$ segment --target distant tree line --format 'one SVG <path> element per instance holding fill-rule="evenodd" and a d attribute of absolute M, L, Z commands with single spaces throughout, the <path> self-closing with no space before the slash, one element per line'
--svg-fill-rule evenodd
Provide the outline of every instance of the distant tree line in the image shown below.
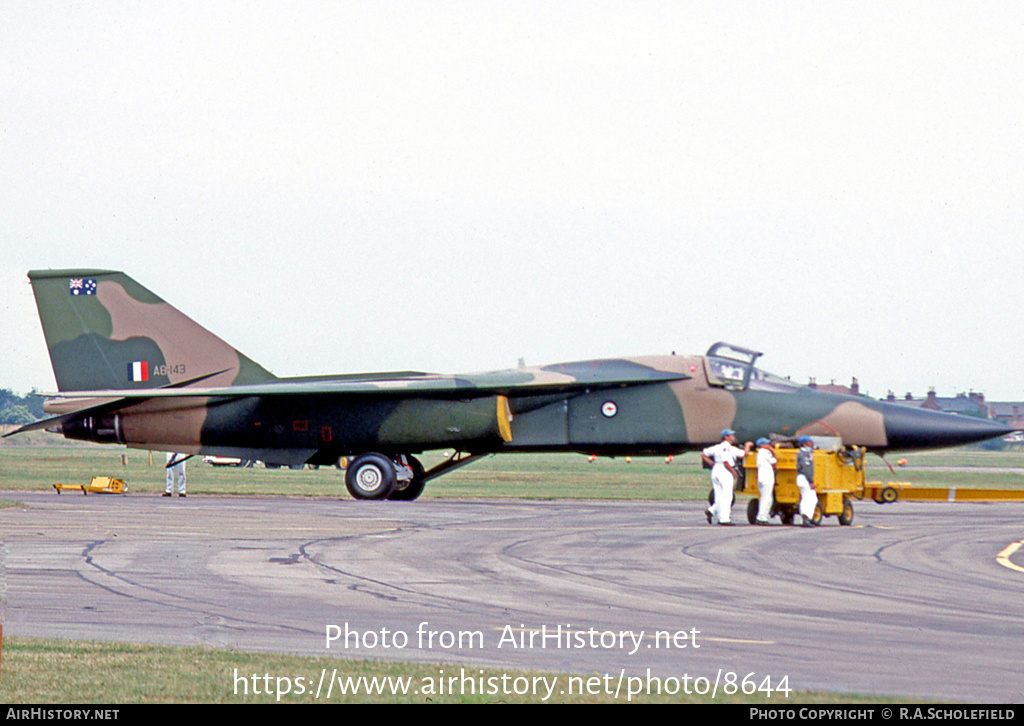
<path fill-rule="evenodd" d="M 0 389 L 0 425 L 22 425 L 31 423 L 44 417 L 43 406 L 43 397 L 31 393 L 26 396 L 18 396 L 8 389 Z"/>

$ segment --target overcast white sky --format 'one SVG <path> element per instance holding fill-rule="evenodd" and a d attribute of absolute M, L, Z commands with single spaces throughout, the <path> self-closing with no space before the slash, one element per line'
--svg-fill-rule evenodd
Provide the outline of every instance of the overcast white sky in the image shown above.
<path fill-rule="evenodd" d="M 122 269 L 280 376 L 404 369 L 463 372 L 599 357 L 653 353 L 702 353 L 718 339 L 763 350 L 762 367 L 802 382 L 858 379 L 870 395 L 981 390 L 992 400 L 1024 400 L 1024 253 L 1024 4 L 1017 2 L 388 2 L 56 2 L 6 0 L 0 7 L 0 387 L 55 389 L 25 271 L 36 268 L 91 267 Z"/>

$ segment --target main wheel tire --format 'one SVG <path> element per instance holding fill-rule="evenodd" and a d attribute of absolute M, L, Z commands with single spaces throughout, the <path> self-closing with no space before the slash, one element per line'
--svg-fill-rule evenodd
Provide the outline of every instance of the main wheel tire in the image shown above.
<path fill-rule="evenodd" d="M 349 492 L 354 498 L 362 500 L 374 500 L 387 499 L 394 489 L 396 480 L 394 464 L 385 455 L 374 453 L 367 453 L 357 457 L 351 462 L 346 471 L 345 480 L 346 486 Z"/>
<path fill-rule="evenodd" d="M 815 525 L 820 525 L 823 519 L 823 512 L 820 503 L 816 504 L 812 518 L 812 523 Z"/>
<path fill-rule="evenodd" d="M 407 456 L 408 462 L 413 471 L 413 477 L 405 487 L 401 489 L 394 489 L 387 498 L 396 501 L 412 501 L 418 498 L 422 493 L 425 487 L 424 474 L 425 470 L 422 464 L 414 456 Z"/>
<path fill-rule="evenodd" d="M 759 506 L 759 498 L 755 497 L 750 500 L 747 507 L 747 515 L 748 523 L 752 525 L 756 523 Z"/>
<path fill-rule="evenodd" d="M 893 503 L 897 501 L 898 497 L 898 492 L 893 486 L 885 486 L 880 492 L 879 496 L 882 503 Z"/>

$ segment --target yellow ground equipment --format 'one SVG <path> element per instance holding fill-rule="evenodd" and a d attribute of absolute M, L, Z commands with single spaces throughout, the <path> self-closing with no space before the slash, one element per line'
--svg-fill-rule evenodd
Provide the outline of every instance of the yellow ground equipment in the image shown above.
<path fill-rule="evenodd" d="M 814 450 L 814 483 L 818 501 L 813 520 L 818 523 L 825 517 L 835 515 L 843 526 L 853 522 L 853 498 L 862 499 L 865 491 L 864 470 L 864 458 L 865 452 L 863 448 L 850 447 L 836 451 Z M 774 503 L 771 515 L 778 514 L 784 524 L 791 524 L 798 511 L 800 493 L 796 483 L 796 464 L 797 448 L 775 448 L 774 453 L 778 463 L 775 475 Z M 740 493 L 754 496 L 747 507 L 748 520 L 751 524 L 755 522 L 759 505 L 755 451 L 745 456 L 744 467 L 746 471 L 745 486 Z"/>
<path fill-rule="evenodd" d="M 878 482 L 866 482 L 864 496 L 880 503 L 890 503 L 899 500 L 910 501 L 957 502 L 989 502 L 1024 501 L 1024 490 L 941 487 L 921 487 L 899 482 L 886 483 Z"/>
<path fill-rule="evenodd" d="M 59 495 L 65 490 L 81 491 L 85 495 L 92 493 L 123 494 L 127 491 L 127 486 L 123 480 L 108 477 L 96 476 L 91 479 L 89 484 L 85 485 L 75 485 L 55 484 L 53 485 Z"/>
<path fill-rule="evenodd" d="M 853 500 L 870 499 L 882 505 L 900 500 L 909 501 L 988 502 L 1024 501 L 1024 490 L 1014 490 L 932 487 L 916 487 L 906 482 L 865 482 L 864 449 L 855 447 L 840 448 L 833 451 L 815 449 L 815 489 L 818 500 L 813 519 L 819 523 L 823 517 L 836 515 L 841 525 L 849 525 L 853 520 Z M 772 516 L 778 514 L 784 524 L 791 524 L 798 510 L 800 496 L 796 483 L 796 449 L 776 447 L 774 453 L 778 462 Z M 755 451 L 746 456 L 744 462 L 745 475 L 743 487 L 737 489 L 738 493 L 752 496 L 747 509 L 748 520 L 752 525 L 756 520 L 759 502 Z"/>

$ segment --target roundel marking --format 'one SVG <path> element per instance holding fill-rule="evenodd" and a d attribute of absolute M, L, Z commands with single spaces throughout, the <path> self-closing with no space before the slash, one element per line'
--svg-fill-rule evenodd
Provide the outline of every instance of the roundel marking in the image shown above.
<path fill-rule="evenodd" d="M 609 418 L 614 417 L 617 413 L 617 405 L 611 401 L 607 401 L 601 406 L 601 411 L 604 416 Z"/>

